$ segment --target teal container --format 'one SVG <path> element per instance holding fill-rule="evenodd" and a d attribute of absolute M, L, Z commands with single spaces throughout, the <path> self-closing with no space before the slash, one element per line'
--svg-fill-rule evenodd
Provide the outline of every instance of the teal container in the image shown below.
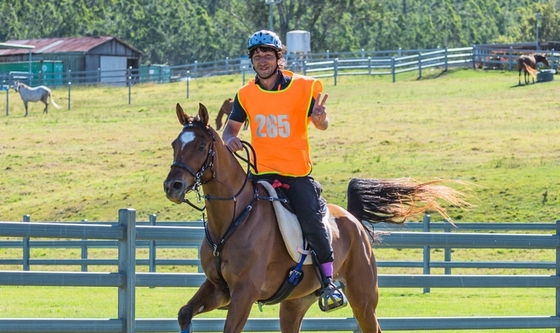
<path fill-rule="evenodd" d="M 43 61 L 31 61 L 31 67 L 32 79 L 30 83 L 27 79 L 30 71 L 30 62 L 14 62 L 0 63 L 0 73 L 8 74 L 11 72 L 18 72 L 20 76 L 25 76 L 27 85 L 36 86 L 41 85 L 52 86 L 63 85 L 64 70 L 62 61 L 50 61 L 47 60 Z"/>
<path fill-rule="evenodd" d="M 545 82 L 552 81 L 554 78 L 555 70 L 541 70 L 537 75 L 537 82 Z"/>
<path fill-rule="evenodd" d="M 154 64 L 152 65 L 141 65 L 140 70 L 140 82 L 143 83 L 149 82 L 166 83 L 170 83 L 171 70 L 168 65 L 162 65 Z"/>

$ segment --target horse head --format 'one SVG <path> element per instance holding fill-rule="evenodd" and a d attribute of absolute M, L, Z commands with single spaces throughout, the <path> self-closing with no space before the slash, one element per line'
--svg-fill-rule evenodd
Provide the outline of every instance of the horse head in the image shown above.
<path fill-rule="evenodd" d="M 535 58 L 536 62 L 541 62 L 546 66 L 550 66 L 550 64 L 546 56 L 547 55 L 541 54 L 535 54 Z"/>
<path fill-rule="evenodd" d="M 19 90 L 20 82 L 18 81 L 14 81 L 14 82 L 13 86 L 12 86 L 15 91 L 18 92 Z"/>
<path fill-rule="evenodd" d="M 184 112 L 181 106 L 177 103 L 176 108 L 177 118 L 183 127 L 182 131 L 172 143 L 173 153 L 174 159 L 169 173 L 164 183 L 164 190 L 168 199 L 175 203 L 189 202 L 185 199 L 185 195 L 191 191 L 199 192 L 201 185 L 206 183 L 213 179 L 214 147 L 215 140 L 214 133 L 208 124 L 209 120 L 208 112 L 206 108 L 203 104 L 199 104 L 198 114 L 194 116 L 190 116 Z"/>

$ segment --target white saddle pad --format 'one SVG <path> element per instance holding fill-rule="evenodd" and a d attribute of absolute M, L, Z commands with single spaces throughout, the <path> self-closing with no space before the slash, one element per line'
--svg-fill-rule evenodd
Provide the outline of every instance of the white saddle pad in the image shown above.
<path fill-rule="evenodd" d="M 290 255 L 294 261 L 299 263 L 302 254 L 300 251 L 304 251 L 303 238 L 303 234 L 299 223 L 295 214 L 286 209 L 279 200 L 273 200 L 272 202 L 282 236 L 287 249 Z M 278 198 L 277 192 L 268 181 L 259 181 L 268 192 L 270 197 Z M 322 219 L 329 233 L 329 238 L 332 239 L 331 230 L 328 222 L 329 218 L 329 210 Z M 303 263 L 307 265 L 312 264 L 312 260 L 311 255 L 308 255 Z"/>

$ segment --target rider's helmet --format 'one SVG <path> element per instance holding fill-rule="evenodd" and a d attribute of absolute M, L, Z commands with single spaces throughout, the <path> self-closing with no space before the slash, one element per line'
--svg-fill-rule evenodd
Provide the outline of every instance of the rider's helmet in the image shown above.
<path fill-rule="evenodd" d="M 271 31 L 267 30 L 261 30 L 256 32 L 249 38 L 248 45 L 248 50 L 249 52 L 256 48 L 260 46 L 269 47 L 273 48 L 278 51 L 282 50 L 283 46 L 281 41 L 277 34 Z"/>

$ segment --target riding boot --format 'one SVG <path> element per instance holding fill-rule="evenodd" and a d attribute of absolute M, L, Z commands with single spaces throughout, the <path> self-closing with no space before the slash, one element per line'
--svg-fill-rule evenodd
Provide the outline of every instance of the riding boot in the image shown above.
<path fill-rule="evenodd" d="M 319 292 L 319 298 L 318 302 L 320 309 L 324 312 L 328 312 L 347 306 L 347 299 L 345 295 L 342 290 L 345 286 L 339 281 L 334 282 L 332 278 L 332 262 L 328 263 L 324 263 L 319 266 L 319 269 L 321 273 L 321 282 L 322 288 Z"/>

